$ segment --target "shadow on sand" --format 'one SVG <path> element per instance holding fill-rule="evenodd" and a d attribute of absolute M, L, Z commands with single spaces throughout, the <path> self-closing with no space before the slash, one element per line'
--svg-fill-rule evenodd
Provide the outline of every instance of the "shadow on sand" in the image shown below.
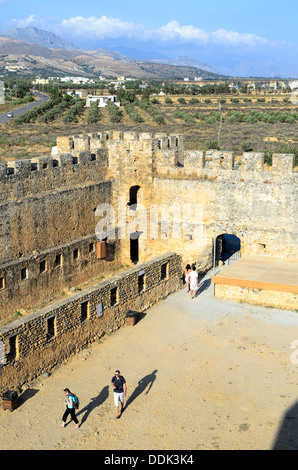
<path fill-rule="evenodd" d="M 196 292 L 196 297 L 198 296 L 210 287 L 211 283 L 211 281 L 210 279 L 207 279 L 203 280 L 199 285 L 199 287 Z"/>
<path fill-rule="evenodd" d="M 122 412 L 123 413 L 131 404 L 136 399 L 137 399 L 139 395 L 145 391 L 147 387 L 149 387 L 148 388 L 145 394 L 148 394 L 150 391 L 156 378 L 156 373 L 157 375 L 158 370 L 154 370 L 152 373 L 145 376 L 139 381 L 137 386 L 127 401 Z"/>
<path fill-rule="evenodd" d="M 293 406 L 288 409 L 285 414 L 281 425 L 275 440 L 272 450 L 298 450 L 298 401 Z"/>
<path fill-rule="evenodd" d="M 91 399 L 88 405 L 87 405 L 76 413 L 77 417 L 83 414 L 80 425 L 81 426 L 85 423 L 88 418 L 88 417 L 93 410 L 101 405 L 105 402 L 109 395 L 109 387 L 105 386 L 99 394 L 98 396 L 91 398 Z"/>

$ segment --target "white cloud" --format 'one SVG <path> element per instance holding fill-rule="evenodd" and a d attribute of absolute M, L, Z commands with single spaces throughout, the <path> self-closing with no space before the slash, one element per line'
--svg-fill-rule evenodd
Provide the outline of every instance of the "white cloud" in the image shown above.
<path fill-rule="evenodd" d="M 110 38 L 114 39 L 122 37 L 133 38 L 140 40 L 157 40 L 165 42 L 178 41 L 184 43 L 203 44 L 209 44 L 254 47 L 261 44 L 270 44 L 266 39 L 250 33 L 242 33 L 220 29 L 211 33 L 191 25 L 180 25 L 178 21 L 173 20 L 155 30 L 146 29 L 144 25 L 130 22 L 125 22 L 118 18 L 103 16 L 99 18 L 93 16 L 88 18 L 80 16 L 62 20 L 60 27 L 64 34 L 68 33 L 74 36 L 92 36 L 99 39 Z"/>
<path fill-rule="evenodd" d="M 227 31 L 223 29 L 220 29 L 210 34 L 211 40 L 215 43 L 220 44 L 240 46 L 249 46 L 254 47 L 261 44 L 267 44 L 270 42 L 264 38 L 255 35 L 250 33 L 240 33 L 232 31 Z"/>
<path fill-rule="evenodd" d="M 92 16 L 88 17 L 78 16 L 65 19 L 59 25 L 53 18 L 48 22 L 31 13 L 27 18 L 19 20 L 13 18 L 10 23 L 11 27 L 18 27 L 22 28 L 30 26 L 36 26 L 42 29 L 51 30 L 62 36 L 94 38 L 99 39 L 112 38 L 110 39 L 124 38 L 135 39 L 141 41 L 153 40 L 165 43 L 174 42 L 187 43 L 197 45 L 204 45 L 208 44 L 230 46 L 255 47 L 260 45 L 273 44 L 264 38 L 250 33 L 241 33 L 234 31 L 228 31 L 224 29 L 219 29 L 213 32 L 208 32 L 205 30 L 192 25 L 182 25 L 176 20 L 171 21 L 157 29 L 147 29 L 144 25 L 131 22 L 126 22 L 118 18 L 103 16 L 99 18 Z M 4 1 L 0 0 L 0 4 Z M 52 27 L 48 25 L 51 23 Z"/>
<path fill-rule="evenodd" d="M 249 46 L 253 47 L 262 44 L 267 44 L 268 40 L 250 33 L 241 33 L 233 31 L 227 31 L 222 29 L 209 33 L 202 29 L 192 26 L 193 25 L 182 26 L 176 21 L 172 21 L 155 32 L 163 41 L 176 40 L 180 40 L 183 42 L 191 42 L 195 44 L 206 44 L 208 43 L 235 46 Z"/>
<path fill-rule="evenodd" d="M 12 19 L 11 22 L 15 28 L 23 28 L 31 26 L 36 26 L 40 25 L 41 21 L 40 18 L 33 14 L 32 14 L 27 17 L 27 18 L 19 20 L 15 19 Z"/>
<path fill-rule="evenodd" d="M 182 26 L 176 21 L 170 21 L 167 25 L 163 26 L 155 32 L 155 35 L 161 37 L 159 38 L 165 41 L 181 39 L 180 40 L 188 42 L 189 41 L 204 44 L 208 42 L 210 35 L 205 31 L 201 29 L 195 27 L 191 25 Z"/>
<path fill-rule="evenodd" d="M 145 38 L 146 32 L 144 26 L 133 23 L 125 22 L 117 18 L 111 18 L 104 16 L 100 18 L 93 17 L 85 18 L 81 16 L 77 16 L 62 21 L 61 28 L 65 31 L 69 31 L 72 35 L 87 36 L 93 36 L 100 39 L 107 38 L 113 38 L 126 37 L 130 38 L 137 37 L 141 39 Z"/>

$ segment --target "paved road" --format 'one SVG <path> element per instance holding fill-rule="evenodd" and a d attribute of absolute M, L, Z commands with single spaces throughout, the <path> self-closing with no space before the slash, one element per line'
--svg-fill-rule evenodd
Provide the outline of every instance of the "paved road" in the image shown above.
<path fill-rule="evenodd" d="M 22 114 L 48 100 L 49 98 L 47 95 L 37 92 L 35 94 L 38 98 L 38 100 L 30 103 L 17 109 L 13 110 L 14 117 L 18 116 Z M 7 118 L 7 112 L 0 114 L 0 125 L 6 122 L 12 118 Z"/>

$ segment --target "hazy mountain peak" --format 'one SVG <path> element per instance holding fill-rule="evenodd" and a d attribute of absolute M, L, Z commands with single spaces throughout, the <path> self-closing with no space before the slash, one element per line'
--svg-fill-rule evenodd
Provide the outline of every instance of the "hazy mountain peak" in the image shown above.
<path fill-rule="evenodd" d="M 5 37 L 9 37 L 15 39 L 35 44 L 49 48 L 70 50 L 71 51 L 78 50 L 79 48 L 69 41 L 51 32 L 42 30 L 38 28 L 34 27 L 27 27 L 25 28 L 15 28 L 11 30 L 5 32 L 1 35 Z"/>
<path fill-rule="evenodd" d="M 217 73 L 217 71 L 211 66 L 210 65 L 203 62 L 198 61 L 192 58 L 185 56 L 180 56 L 173 59 L 156 59 L 151 61 L 153 62 L 160 63 L 164 63 L 170 65 L 182 66 L 189 67 L 195 67 L 199 69 L 213 73 Z"/>

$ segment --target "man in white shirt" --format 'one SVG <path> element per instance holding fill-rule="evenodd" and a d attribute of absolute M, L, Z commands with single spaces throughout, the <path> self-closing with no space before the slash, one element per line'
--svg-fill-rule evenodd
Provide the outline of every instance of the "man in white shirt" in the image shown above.
<path fill-rule="evenodd" d="M 190 277 L 190 292 L 192 300 L 196 295 L 196 293 L 198 286 L 198 274 L 196 271 L 195 265 L 194 267 L 193 265 L 192 270 L 189 275 Z"/>

